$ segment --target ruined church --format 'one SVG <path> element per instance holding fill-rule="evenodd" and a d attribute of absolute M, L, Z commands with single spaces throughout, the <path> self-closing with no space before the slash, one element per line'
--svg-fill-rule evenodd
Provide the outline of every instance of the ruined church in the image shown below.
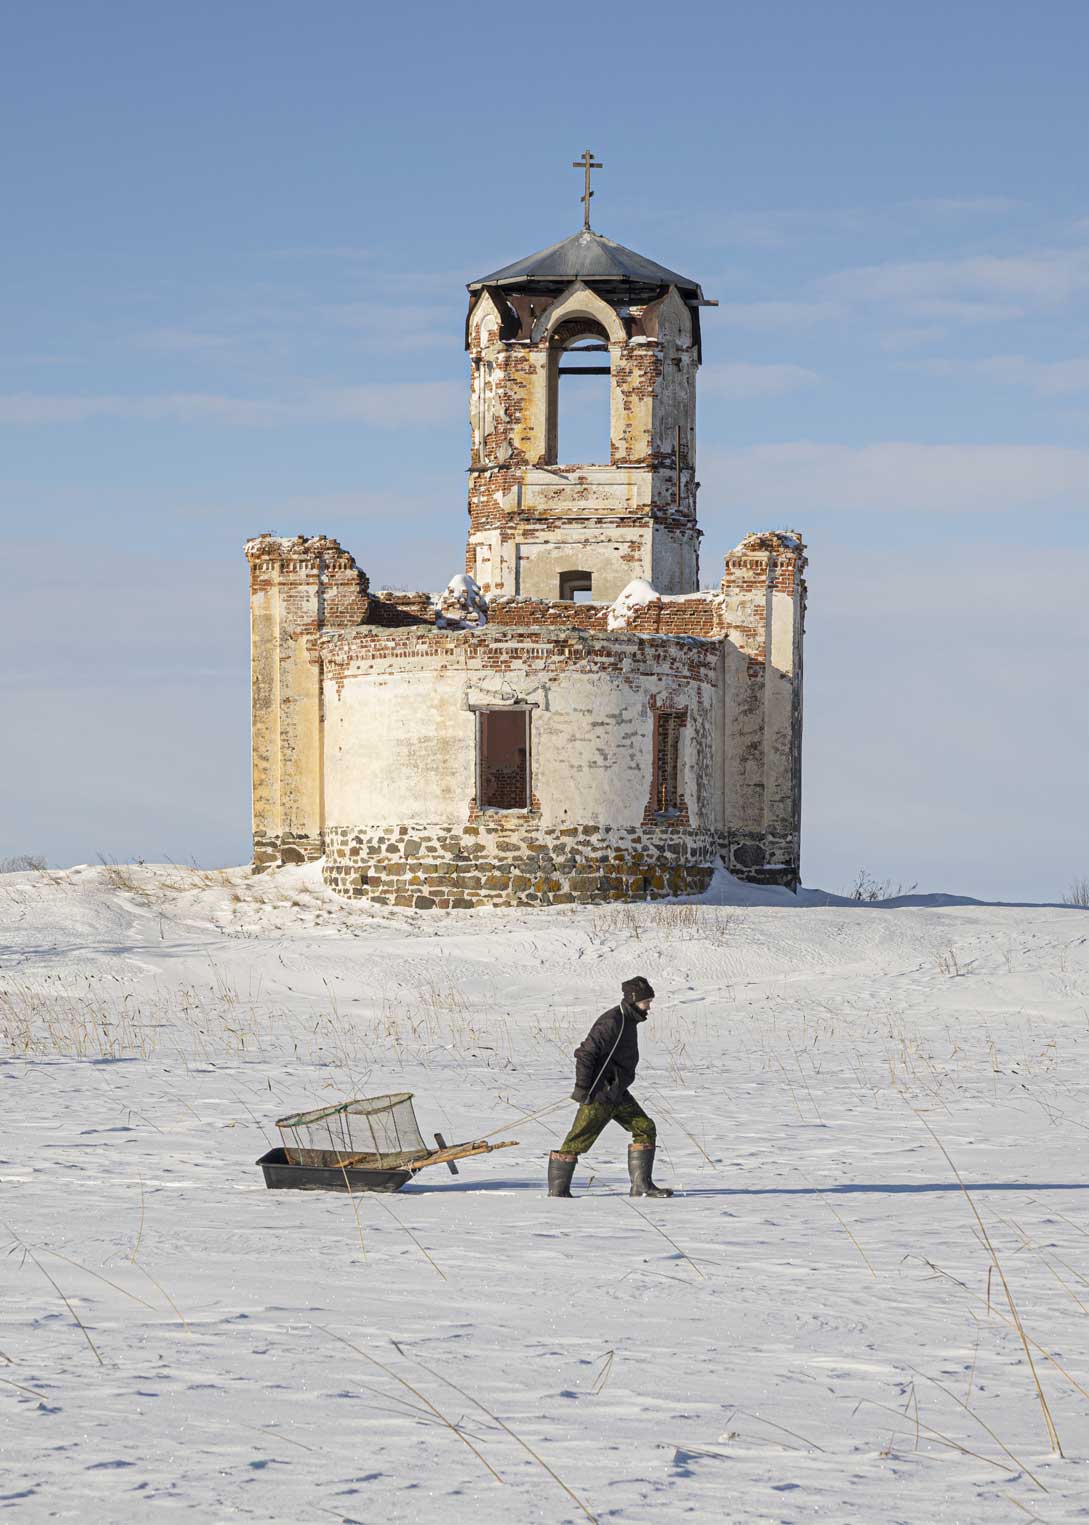
<path fill-rule="evenodd" d="M 471 445 L 465 566 L 441 593 L 374 591 L 352 555 L 326 536 L 257 536 L 246 545 L 251 587 L 254 870 L 322 858 L 325 883 L 344 896 L 421 909 L 639 899 L 703 892 L 720 864 L 745 880 L 797 887 L 799 867 L 805 546 L 796 532 L 751 532 L 725 558 L 721 578 L 701 589 L 695 403 L 706 300 L 699 283 L 591 230 L 590 152 L 586 152 L 582 231 L 469 283 L 466 327 Z M 581 412 L 601 388 L 606 422 L 595 460 L 569 459 Z"/>

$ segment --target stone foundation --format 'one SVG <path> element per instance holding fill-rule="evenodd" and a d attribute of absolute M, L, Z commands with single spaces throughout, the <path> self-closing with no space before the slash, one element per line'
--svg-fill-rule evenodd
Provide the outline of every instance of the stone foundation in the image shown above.
<path fill-rule="evenodd" d="M 779 885 L 796 892 L 800 881 L 799 858 L 799 844 L 797 838 L 763 836 L 752 833 L 729 832 L 720 838 L 720 858 L 723 865 L 740 880 L 760 885 Z"/>
<path fill-rule="evenodd" d="M 702 893 L 708 888 L 719 857 L 712 834 L 664 826 L 634 829 L 587 826 L 542 830 L 529 812 L 504 812 L 502 825 L 479 824 L 456 828 L 426 826 L 336 827 L 326 830 L 325 884 L 338 893 L 383 904 L 426 909 L 467 909 L 479 906 L 550 905 L 664 898 Z"/>
<path fill-rule="evenodd" d="M 275 837 L 254 837 L 252 873 L 258 874 L 271 868 L 313 862 L 322 857 L 324 850 L 321 838 L 286 833 Z"/>

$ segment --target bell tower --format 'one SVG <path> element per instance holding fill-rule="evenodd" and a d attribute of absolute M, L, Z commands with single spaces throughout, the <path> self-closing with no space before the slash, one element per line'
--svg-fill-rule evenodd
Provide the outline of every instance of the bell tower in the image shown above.
<path fill-rule="evenodd" d="M 634 579 L 643 578 L 665 595 L 697 591 L 699 530 L 696 514 L 696 375 L 700 361 L 699 308 L 709 305 L 697 283 L 604 237 L 589 227 L 590 170 L 597 167 L 589 151 L 575 166 L 586 171 L 584 227 L 570 238 L 470 283 L 466 341 L 471 361 L 468 571 L 486 594 L 558 599 L 587 595 L 595 601 L 611 601 Z M 585 377 L 607 378 L 608 435 L 595 460 L 569 459 L 567 420 L 575 419 L 588 392 Z"/>

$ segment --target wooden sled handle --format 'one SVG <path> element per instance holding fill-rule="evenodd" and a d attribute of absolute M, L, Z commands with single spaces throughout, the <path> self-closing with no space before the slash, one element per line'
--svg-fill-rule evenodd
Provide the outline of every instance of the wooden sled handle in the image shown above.
<path fill-rule="evenodd" d="M 445 1163 L 449 1164 L 453 1160 L 483 1154 L 499 1149 L 516 1146 L 519 1141 L 505 1141 L 494 1144 L 481 1140 L 445 1147 L 420 1160 L 408 1163 L 404 1168 L 413 1173 L 428 1166 Z"/>
<path fill-rule="evenodd" d="M 413 1173 L 428 1166 L 445 1163 L 449 1165 L 454 1160 L 516 1146 L 519 1141 L 506 1141 L 493 1144 L 482 1140 L 450 1146 L 446 1146 L 419 1160 L 396 1167 Z M 376 1159 L 374 1154 L 359 1153 L 339 1160 L 337 1168 L 346 1169 L 354 1167 L 360 1162 Z"/>

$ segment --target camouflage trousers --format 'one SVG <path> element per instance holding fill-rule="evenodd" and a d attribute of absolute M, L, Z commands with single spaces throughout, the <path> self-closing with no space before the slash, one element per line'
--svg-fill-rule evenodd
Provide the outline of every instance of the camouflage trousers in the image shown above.
<path fill-rule="evenodd" d="M 581 1104 L 567 1136 L 557 1152 L 566 1155 L 578 1155 L 590 1149 L 608 1123 L 613 1120 L 631 1133 L 633 1144 L 654 1145 L 656 1138 L 656 1127 L 653 1121 L 628 1092 L 618 1102 L 598 1098 Z"/>

